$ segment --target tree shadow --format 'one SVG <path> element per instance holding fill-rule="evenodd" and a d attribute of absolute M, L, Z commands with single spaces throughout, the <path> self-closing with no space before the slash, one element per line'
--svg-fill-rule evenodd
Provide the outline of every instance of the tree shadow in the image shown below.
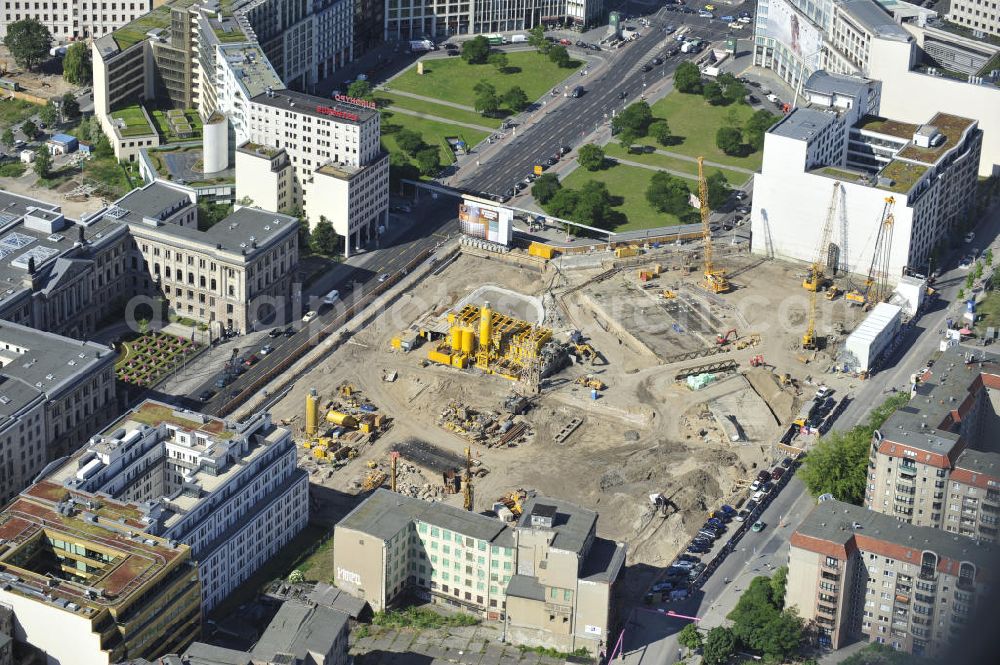
<path fill-rule="evenodd" d="M 501 73 L 505 75 L 521 73 L 523 68 L 516 66 L 507 66 L 501 70 Z"/>

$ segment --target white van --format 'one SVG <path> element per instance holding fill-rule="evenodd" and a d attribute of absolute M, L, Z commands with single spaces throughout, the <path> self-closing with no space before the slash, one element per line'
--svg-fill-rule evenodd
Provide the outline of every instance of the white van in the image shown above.
<path fill-rule="evenodd" d="M 524 34 L 516 34 L 511 36 L 510 41 L 512 43 L 524 43 L 528 42 L 528 36 Z"/>
<path fill-rule="evenodd" d="M 323 303 L 326 305 L 333 305 L 339 298 L 339 290 L 331 290 L 323 299 Z"/>

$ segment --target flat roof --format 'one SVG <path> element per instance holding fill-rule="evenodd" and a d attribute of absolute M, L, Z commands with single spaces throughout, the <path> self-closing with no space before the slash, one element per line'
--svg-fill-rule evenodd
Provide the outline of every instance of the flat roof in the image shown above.
<path fill-rule="evenodd" d="M 348 614 L 320 605 L 314 605 L 291 600 L 283 603 L 252 650 L 251 655 L 256 659 L 271 662 L 277 661 L 278 654 L 290 654 L 298 662 L 306 662 L 310 653 L 326 654 L 330 652 L 335 642 L 349 621 Z"/>
<path fill-rule="evenodd" d="M 966 537 L 935 528 L 910 525 L 890 516 L 863 507 L 834 500 L 819 502 L 805 518 L 792 536 L 792 546 L 810 548 L 800 536 L 832 544 L 849 552 L 856 550 L 869 551 L 878 550 L 880 554 L 911 563 L 919 569 L 922 551 L 929 550 L 938 556 L 956 562 L 968 561 L 976 565 L 978 573 L 991 570 L 996 560 L 996 547 L 979 543 Z M 892 547 L 879 547 L 881 543 Z M 957 575 L 957 568 L 951 574 Z"/>
<path fill-rule="evenodd" d="M 518 574 L 514 574 L 509 580 L 506 589 L 506 594 L 508 597 L 512 596 L 541 602 L 545 600 L 545 592 L 544 588 L 538 581 L 536 577 Z"/>
<path fill-rule="evenodd" d="M 391 539 L 416 520 L 454 531 L 470 537 L 491 542 L 509 528 L 500 520 L 438 502 L 432 503 L 379 488 L 339 522 L 337 526 L 368 534 L 383 540 Z"/>
<path fill-rule="evenodd" d="M 24 408 L 40 398 L 53 399 L 82 382 L 86 382 L 103 368 L 113 363 L 117 355 L 110 347 L 93 342 L 73 339 L 7 321 L 0 320 L 0 344 L 7 348 L 0 348 L 0 417 L 4 426 L 9 419 L 18 417 Z"/>
<path fill-rule="evenodd" d="M 872 0 L 836 0 L 836 4 L 840 6 L 843 10 L 869 32 L 881 38 L 899 41 L 910 41 L 910 34 L 893 20 L 892 16 L 887 13 L 880 5 Z"/>
<path fill-rule="evenodd" d="M 543 508 L 543 515 L 552 512 L 554 516 L 552 530 L 556 533 L 549 546 L 559 549 L 584 554 L 584 549 L 588 538 L 595 528 L 598 515 L 593 511 L 566 501 L 536 495 L 528 498 L 523 505 L 522 514 L 518 522 L 518 528 L 530 528 L 531 516 L 537 508 Z"/>
<path fill-rule="evenodd" d="M 223 44 L 219 47 L 225 61 L 235 77 L 243 88 L 248 98 L 252 98 L 265 93 L 269 88 L 273 90 L 282 90 L 285 86 L 261 48 L 257 44 L 245 43 Z"/>
<path fill-rule="evenodd" d="M 898 158 L 932 165 L 938 162 L 943 156 L 960 142 L 965 132 L 977 122 L 971 119 L 945 113 L 939 112 L 925 125 L 930 125 L 936 128 L 945 139 L 938 145 L 927 148 L 920 147 L 912 142 L 897 154 Z"/>
<path fill-rule="evenodd" d="M 824 70 L 817 70 L 811 74 L 803 84 L 803 89 L 808 92 L 815 92 L 832 95 L 837 94 L 855 97 L 866 90 L 869 83 L 868 79 L 831 73 Z"/>
<path fill-rule="evenodd" d="M 789 113 L 770 129 L 768 132 L 776 135 L 799 140 L 809 140 L 820 133 L 837 119 L 837 113 L 810 108 L 798 107 Z"/>
<path fill-rule="evenodd" d="M 910 141 L 921 125 L 870 115 L 861 119 L 854 127 L 859 130 L 878 133 Z"/>
<path fill-rule="evenodd" d="M 162 182 L 153 182 L 124 196 L 102 212 L 107 216 L 115 217 L 140 235 L 145 231 L 172 236 L 185 241 L 202 245 L 209 251 L 224 251 L 249 257 L 268 248 L 271 243 L 286 236 L 297 228 L 298 222 L 296 218 L 280 213 L 249 207 L 242 207 L 205 231 L 200 231 L 194 226 L 182 226 L 168 221 L 176 212 L 194 205 L 187 192 Z M 157 220 L 157 224 L 149 223 L 148 219 Z"/>
<path fill-rule="evenodd" d="M 272 91 L 272 94 L 262 93 L 253 97 L 250 102 L 285 110 L 291 110 L 321 119 L 350 124 L 361 124 L 370 120 L 378 115 L 378 110 L 366 108 L 286 89 Z M 337 114 L 344 115 L 332 115 L 329 110 Z"/>

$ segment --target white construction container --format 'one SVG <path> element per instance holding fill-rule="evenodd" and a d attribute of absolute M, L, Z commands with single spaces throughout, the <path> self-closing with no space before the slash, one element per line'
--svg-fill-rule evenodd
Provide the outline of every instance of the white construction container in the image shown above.
<path fill-rule="evenodd" d="M 845 364 L 853 371 L 868 372 L 891 344 L 900 332 L 902 320 L 902 308 L 888 303 L 877 304 L 866 318 L 844 342 Z"/>
<path fill-rule="evenodd" d="M 908 317 L 914 317 L 923 303 L 926 293 L 926 280 L 910 276 L 904 276 L 900 278 L 890 302 L 900 306 Z"/>

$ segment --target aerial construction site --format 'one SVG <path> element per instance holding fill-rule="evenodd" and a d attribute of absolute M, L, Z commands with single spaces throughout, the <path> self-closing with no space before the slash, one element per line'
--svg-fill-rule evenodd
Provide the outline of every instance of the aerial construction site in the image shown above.
<path fill-rule="evenodd" d="M 836 295 L 818 298 L 803 282 L 820 279 L 809 267 L 770 262 L 718 243 L 708 260 L 701 239 L 543 259 L 520 250 L 498 253 L 463 245 L 441 250 L 448 257 L 403 290 L 343 343 L 306 364 L 290 390 L 270 411 L 297 432 L 301 464 L 310 471 L 313 484 L 356 495 L 384 486 L 408 495 L 514 517 L 526 492 L 534 490 L 598 510 L 603 535 L 629 543 L 629 563 L 661 564 L 670 560 L 715 505 L 742 503 L 753 476 L 814 439 L 818 424 L 802 413 L 821 384 L 846 397 L 862 378 L 837 370 L 836 356 L 845 336 L 865 317 L 865 310 Z"/>

